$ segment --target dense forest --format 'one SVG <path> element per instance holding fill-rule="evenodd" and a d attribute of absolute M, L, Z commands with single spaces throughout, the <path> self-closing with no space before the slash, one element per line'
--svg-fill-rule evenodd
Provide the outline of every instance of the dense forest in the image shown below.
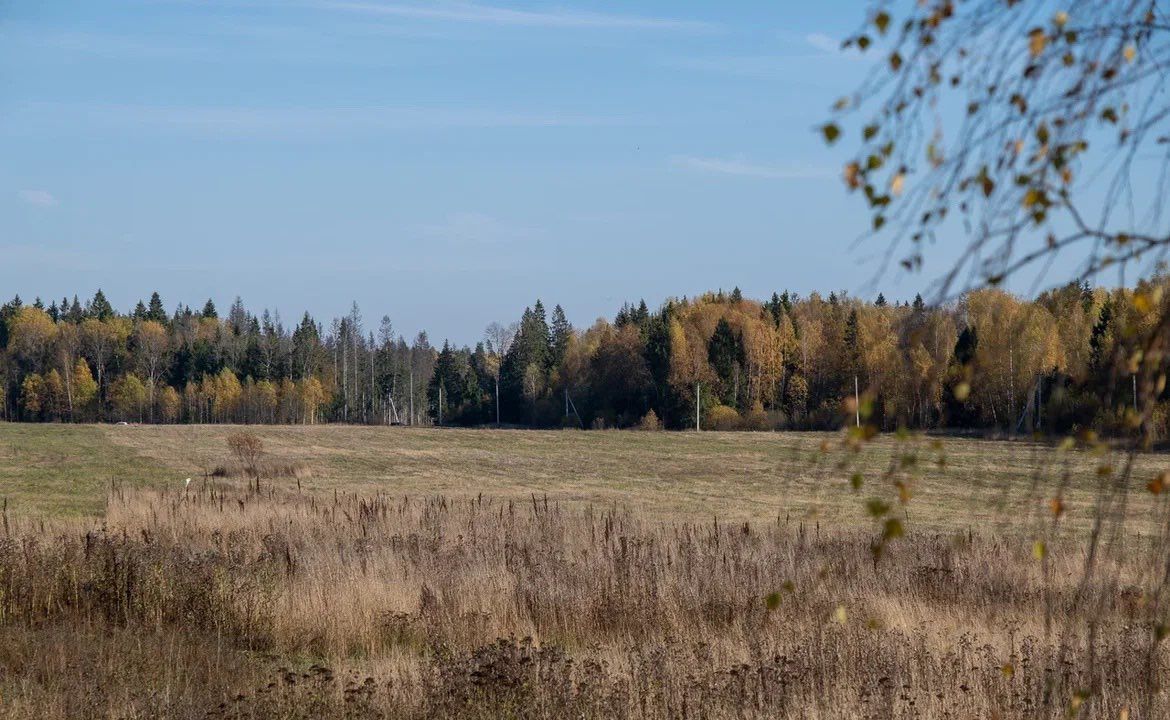
<path fill-rule="evenodd" d="M 880 430 L 901 427 L 1063 432 L 1090 427 L 1108 431 L 1122 426 L 1135 399 L 1126 384 L 1111 381 L 1125 376 L 1123 340 L 1165 312 L 1161 276 L 1134 288 L 1107 290 L 1074 283 L 1027 300 L 995 289 L 973 291 L 947 306 L 930 307 L 919 297 L 908 303 L 864 302 L 841 293 L 803 297 L 779 292 L 763 303 L 743 297 L 739 290 L 669 300 L 653 311 L 644 302 L 624 305 L 612 320 L 600 319 L 587 329 L 573 328 L 559 305 L 550 314 L 539 300 L 515 324 L 492 323 L 475 347 L 434 346 L 425 332 L 410 341 L 396 334 L 389 317 L 369 328 L 357 308 L 323 326 L 307 313 L 291 329 L 274 313 L 251 314 L 238 298 L 223 317 L 210 300 L 198 312 L 185 305 L 168 314 L 157 292 L 126 314 L 116 312 L 100 290 L 88 301 L 24 302 L 18 297 L 0 307 L 0 417 L 9 420 L 55 422 L 119 421 L 169 423 L 320 423 L 564 426 L 588 428 L 690 428 L 731 429 L 832 428 L 860 417 Z"/>

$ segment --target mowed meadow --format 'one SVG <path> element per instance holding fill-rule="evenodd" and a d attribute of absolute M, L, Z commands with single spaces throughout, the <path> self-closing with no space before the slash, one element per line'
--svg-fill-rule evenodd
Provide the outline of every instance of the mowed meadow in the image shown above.
<path fill-rule="evenodd" d="M 1166 456 L 1141 454 L 1128 474 L 1125 455 L 1020 441 L 884 436 L 856 445 L 839 433 L 692 433 L 462 430 L 352 427 L 42 426 L 0 424 L 0 494 L 6 502 L 0 534 L 0 716 L 16 718 L 182 718 L 665 717 L 898 718 L 1165 717 L 1170 701 L 1159 682 L 1167 672 L 1163 629 L 1166 499 L 1158 480 Z M 242 431 L 260 438 L 259 492 L 227 440 Z M 1086 572 L 1089 551 L 1101 558 Z"/>

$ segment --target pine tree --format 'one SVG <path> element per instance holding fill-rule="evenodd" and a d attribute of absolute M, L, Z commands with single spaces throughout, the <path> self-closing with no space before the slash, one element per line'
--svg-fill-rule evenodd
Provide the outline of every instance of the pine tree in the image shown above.
<path fill-rule="evenodd" d="M 205 319 L 214 319 L 219 317 L 213 300 L 209 298 L 205 304 L 201 313 L 201 317 Z"/>
<path fill-rule="evenodd" d="M 874 303 L 876 307 L 886 307 L 888 303 L 886 299 L 883 294 L 879 292 L 878 296 Z"/>
<path fill-rule="evenodd" d="M 915 312 L 922 312 L 925 308 L 925 303 L 920 293 L 916 294 L 912 307 Z"/>
<path fill-rule="evenodd" d="M 731 303 L 735 305 L 741 304 L 743 300 L 743 296 L 741 291 L 739 287 L 735 286 L 731 294 L 730 299 Z"/>

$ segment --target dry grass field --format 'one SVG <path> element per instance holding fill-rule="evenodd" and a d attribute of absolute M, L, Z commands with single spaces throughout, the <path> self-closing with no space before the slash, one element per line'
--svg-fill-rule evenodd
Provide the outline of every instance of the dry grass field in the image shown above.
<path fill-rule="evenodd" d="M 850 453 L 839 435 L 472 431 L 351 428 L 252 428 L 264 441 L 261 492 L 254 492 L 226 448 L 226 437 L 241 428 L 0 426 L 0 494 L 10 498 L 0 533 L 0 716 L 8 718 L 775 718 L 1152 718 L 1170 715 L 1170 698 L 1159 682 L 1169 671 L 1164 636 L 1167 494 L 1149 494 L 1144 485 L 1162 465 L 1161 455 L 1139 457 L 1126 525 L 1108 524 L 1094 572 L 1086 573 L 1087 540 L 1109 456 L 1021 443 L 883 438 Z M 876 521 L 866 510 L 868 499 L 888 497 L 905 529 L 875 562 Z M 893 483 L 902 482 L 909 504 L 899 505 Z"/>
<path fill-rule="evenodd" d="M 516 499 L 548 495 L 551 501 L 626 508 L 657 520 L 703 520 L 717 517 L 728 522 L 790 520 L 834 524 L 868 521 L 859 497 L 891 492 L 879 477 L 893 459 L 910 452 L 918 458 L 909 517 L 918 528 L 1010 532 L 1019 528 L 1023 519 L 1047 513 L 1043 484 L 1055 484 L 1067 470 L 1064 524 L 1075 527 L 1090 523 L 1100 464 L 1123 461 L 1084 452 L 1060 452 L 1036 443 L 948 438 L 944 440 L 879 438 L 856 456 L 842 451 L 839 433 L 670 433 L 421 429 L 353 426 L 248 426 L 262 438 L 268 458 L 297 469 L 303 492 L 379 492 L 391 495 L 468 497 L 482 495 Z M 159 488 L 178 488 L 187 476 L 198 480 L 220 468 L 232 468 L 225 438 L 240 426 L 88 426 L 0 424 L 0 493 L 14 510 L 26 515 L 100 515 L 110 482 Z M 1170 455 L 1139 456 L 1136 477 L 1147 479 L 1170 465 Z M 298 487 L 298 479 L 288 472 L 270 481 L 281 488 Z M 866 484 L 855 494 L 849 483 L 854 472 L 860 472 Z"/>

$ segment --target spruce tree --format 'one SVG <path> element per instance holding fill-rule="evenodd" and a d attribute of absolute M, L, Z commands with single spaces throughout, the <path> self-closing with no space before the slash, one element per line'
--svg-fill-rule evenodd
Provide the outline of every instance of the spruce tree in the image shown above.
<path fill-rule="evenodd" d="M 531 327 L 530 337 L 532 360 L 546 372 L 551 368 L 551 335 L 544 306 L 539 298 L 534 305 L 530 321 Z"/>
<path fill-rule="evenodd" d="M 887 305 L 887 301 L 883 294 L 879 292 L 878 296 L 874 303 L 876 307 L 884 307 Z"/>
<path fill-rule="evenodd" d="M 164 307 L 158 292 L 157 291 L 152 293 L 147 310 L 147 319 L 157 322 L 161 324 L 166 324 L 167 320 L 167 314 Z"/>
<path fill-rule="evenodd" d="M 214 319 L 219 317 L 213 300 L 209 298 L 205 304 L 201 313 L 201 317 L 207 319 Z"/>
<path fill-rule="evenodd" d="M 646 324 L 650 318 L 650 313 L 647 305 L 644 299 L 641 299 L 632 317 L 634 323 L 638 325 L 640 329 L 644 330 Z"/>
<path fill-rule="evenodd" d="M 102 290 L 99 288 L 90 302 L 88 308 L 88 315 L 93 318 L 104 321 L 114 317 L 115 313 L 113 308 L 106 298 Z"/>
<path fill-rule="evenodd" d="M 1102 374 L 1106 369 L 1107 359 L 1105 354 L 1108 349 L 1109 333 L 1112 322 L 1112 300 L 1108 297 L 1100 309 L 1097 321 L 1092 328 L 1089 344 L 1090 348 L 1090 368 L 1096 374 Z"/>
<path fill-rule="evenodd" d="M 566 317 L 562 307 L 558 304 L 554 308 L 551 327 L 552 339 L 552 367 L 559 367 L 565 357 L 574 330 Z"/>
<path fill-rule="evenodd" d="M 77 295 L 74 295 L 67 314 L 67 320 L 72 323 L 77 324 L 81 323 L 85 317 L 84 311 Z"/>
<path fill-rule="evenodd" d="M 779 295 L 774 291 L 770 300 L 766 307 L 770 315 L 774 327 L 779 328 L 785 311 L 784 305 Z"/>
<path fill-rule="evenodd" d="M 721 317 L 708 343 L 708 360 L 720 380 L 720 397 L 723 403 L 735 407 L 737 403 L 735 381 L 738 369 L 743 360 L 744 353 L 742 339 L 738 334 L 734 332 L 726 318 Z"/>
<path fill-rule="evenodd" d="M 459 407 L 460 401 L 458 395 L 462 389 L 463 383 L 456 368 L 454 353 L 451 348 L 449 342 L 445 340 L 442 348 L 437 357 L 435 367 L 427 388 L 428 411 L 436 423 L 448 424 L 455 421 L 453 409 Z"/>
<path fill-rule="evenodd" d="M 977 327 L 970 325 L 963 329 L 958 338 L 953 353 L 954 361 L 961 366 L 969 366 L 974 360 L 978 346 L 978 340 Z"/>

